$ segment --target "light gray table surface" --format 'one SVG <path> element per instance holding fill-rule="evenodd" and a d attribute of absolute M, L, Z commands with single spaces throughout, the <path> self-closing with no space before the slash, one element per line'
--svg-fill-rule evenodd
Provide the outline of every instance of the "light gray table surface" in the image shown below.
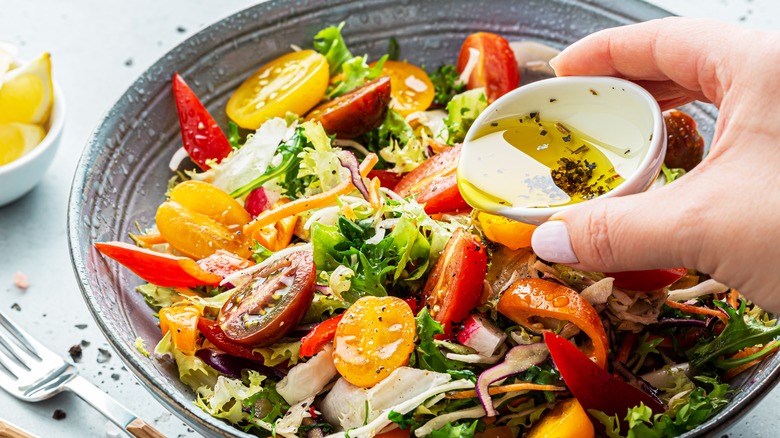
<path fill-rule="evenodd" d="M 40 185 L 22 199 L 0 209 L 0 308 L 56 352 L 66 355 L 72 345 L 84 342 L 83 357 L 77 366 L 84 376 L 170 437 L 189 437 L 197 435 L 162 406 L 126 371 L 97 328 L 82 299 L 71 267 L 66 237 L 66 208 L 69 189 L 78 159 L 89 135 L 101 116 L 139 74 L 174 46 L 209 24 L 255 3 L 251 0 L 0 0 L 0 39 L 18 44 L 22 57 L 31 58 L 43 51 L 52 52 L 55 76 L 64 91 L 68 107 L 67 121 L 60 149 L 54 163 Z M 42 437 L 86 437 L 119 436 L 102 416 L 71 394 L 63 394 L 41 404 L 23 404 L 0 390 L 0 416 Z M 780 23 L 780 0 L 654 0 L 650 2 L 681 15 L 710 17 L 764 29 L 779 29 Z M 777 388 L 727 434 L 733 437 L 777 436 L 780 429 L 780 388 Z M 26 274 L 31 285 L 26 291 L 14 286 L 13 275 L 17 270 Z M 68 416 L 60 421 L 52 419 L 54 409 L 62 409 Z M 115 356 L 101 363 L 97 359 L 107 357 L 99 349 Z"/>

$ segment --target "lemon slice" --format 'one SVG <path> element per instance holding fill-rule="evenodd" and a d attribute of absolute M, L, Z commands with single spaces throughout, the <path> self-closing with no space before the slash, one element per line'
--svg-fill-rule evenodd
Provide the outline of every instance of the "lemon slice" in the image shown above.
<path fill-rule="evenodd" d="M 0 87 L 0 123 L 14 122 L 18 123 L 44 125 L 47 121 L 53 104 L 53 86 L 51 76 L 51 63 L 49 53 L 44 53 L 33 61 L 7 72 L 4 81 Z"/>
<path fill-rule="evenodd" d="M 19 158 L 33 149 L 42 141 L 45 135 L 44 129 L 37 125 L 18 123 L 0 123 L 0 166 L 7 164 Z"/>

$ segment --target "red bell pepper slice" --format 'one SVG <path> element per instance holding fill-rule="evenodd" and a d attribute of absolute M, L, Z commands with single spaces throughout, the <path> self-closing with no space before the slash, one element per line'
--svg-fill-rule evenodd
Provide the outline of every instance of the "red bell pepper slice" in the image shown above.
<path fill-rule="evenodd" d="M 220 284 L 222 277 L 203 270 L 193 259 L 156 252 L 148 249 L 142 248 L 123 242 L 98 242 L 94 245 L 102 254 L 118 262 L 146 281 L 161 287 L 192 287 L 206 285 L 215 286 Z"/>
<path fill-rule="evenodd" d="M 300 356 L 303 357 L 308 357 L 313 356 L 320 352 L 323 348 L 323 347 L 334 339 L 337 327 L 343 316 L 344 315 L 337 315 L 319 324 L 309 333 L 301 339 Z"/>
<path fill-rule="evenodd" d="M 646 393 L 616 378 L 596 364 L 575 346 L 562 336 L 549 332 L 544 332 L 544 339 L 553 360 L 565 383 L 571 392 L 586 411 L 592 409 L 599 410 L 610 416 L 618 416 L 623 423 L 621 430 L 627 430 L 628 426 L 623 420 L 629 409 L 637 406 L 641 403 L 650 408 L 654 414 L 664 413 L 665 408 Z"/>
<path fill-rule="evenodd" d="M 219 162 L 230 154 L 232 148 L 227 138 L 218 125 L 192 90 L 178 73 L 174 73 L 173 82 L 173 92 L 176 104 L 184 148 L 192 159 L 203 171 L 211 168 L 206 164 L 206 160 L 215 160 Z"/>
<path fill-rule="evenodd" d="M 609 273 L 605 272 L 604 275 L 615 279 L 614 286 L 623 289 L 635 291 L 645 292 L 667 287 L 674 283 L 687 274 L 687 268 L 672 268 L 668 269 L 657 269 L 638 271 L 626 271 Z"/>
<path fill-rule="evenodd" d="M 210 342 L 219 349 L 228 354 L 263 363 L 264 359 L 262 355 L 254 352 L 252 347 L 247 346 L 236 343 L 233 340 L 229 339 L 217 322 L 206 318 L 202 317 L 198 319 L 197 327 L 201 334 Z"/>

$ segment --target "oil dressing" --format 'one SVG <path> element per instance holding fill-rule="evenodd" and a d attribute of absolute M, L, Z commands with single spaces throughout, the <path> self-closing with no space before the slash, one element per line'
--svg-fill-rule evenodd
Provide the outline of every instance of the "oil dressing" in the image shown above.
<path fill-rule="evenodd" d="M 459 189 L 470 204 L 493 209 L 510 206 L 535 208 L 560 206 L 578 203 L 605 194 L 622 183 L 625 177 L 616 170 L 621 159 L 627 160 L 634 155 L 631 151 L 603 143 L 560 122 L 542 119 L 539 113 L 532 113 L 525 116 L 501 119 L 481 127 L 472 140 L 470 147 L 484 149 L 486 161 L 497 165 L 496 174 L 465 175 L 460 171 L 458 179 Z"/>

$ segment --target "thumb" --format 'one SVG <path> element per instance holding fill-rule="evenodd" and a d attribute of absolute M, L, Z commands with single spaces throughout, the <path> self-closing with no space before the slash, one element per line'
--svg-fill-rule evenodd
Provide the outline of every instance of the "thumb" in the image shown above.
<path fill-rule="evenodd" d="M 697 236 L 696 205 L 685 190 L 685 183 L 681 180 L 670 186 L 644 193 L 623 197 L 593 200 L 571 207 L 537 228 L 532 236 L 532 246 L 538 256 L 547 261 L 565 263 L 582 270 L 602 272 L 652 269 L 656 268 L 693 267 L 700 252 L 702 239 Z"/>

